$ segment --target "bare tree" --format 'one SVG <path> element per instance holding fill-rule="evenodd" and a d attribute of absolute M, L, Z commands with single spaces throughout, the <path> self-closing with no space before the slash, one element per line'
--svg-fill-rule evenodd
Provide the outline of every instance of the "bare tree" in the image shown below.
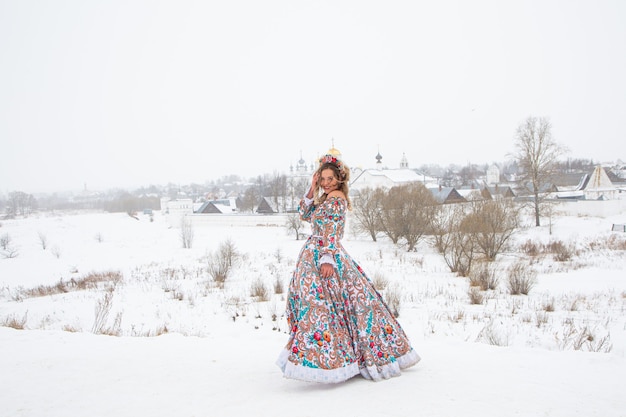
<path fill-rule="evenodd" d="M 261 195 L 257 187 L 252 186 L 247 188 L 244 192 L 243 196 L 241 199 L 241 206 L 240 208 L 242 212 L 252 212 L 260 199 Z"/>
<path fill-rule="evenodd" d="M 462 230 L 461 226 L 466 216 L 466 209 L 464 204 L 452 204 L 448 205 L 443 205 L 434 217 L 432 225 L 433 231 L 432 231 L 435 247 L 443 257 L 451 272 L 456 273 L 461 276 L 467 276 L 471 269 L 475 256 L 475 252 L 476 244 L 469 234 Z"/>
<path fill-rule="evenodd" d="M 0 235 L 0 248 L 4 250 L 7 250 L 11 242 L 11 238 L 9 234 L 8 233 L 4 233 L 1 237 Z"/>
<path fill-rule="evenodd" d="M 9 193 L 9 197 L 7 210 L 7 214 L 10 218 L 19 215 L 26 217 L 32 213 L 33 211 L 37 209 L 37 201 L 33 195 L 25 193 L 21 191 L 16 191 Z"/>
<path fill-rule="evenodd" d="M 392 187 L 386 194 L 382 201 L 380 215 L 380 230 L 395 244 L 397 244 L 402 235 L 403 230 L 403 201 L 404 197 L 403 188 L 399 186 L 395 187 Z"/>
<path fill-rule="evenodd" d="M 515 146 L 516 150 L 514 156 L 523 172 L 523 178 L 529 186 L 533 199 L 536 226 L 540 226 L 540 207 L 548 191 L 546 187 L 551 181 L 552 176 L 557 166 L 557 160 L 566 150 L 563 146 L 556 143 L 552 138 L 550 121 L 546 117 L 538 118 L 530 116 L 518 126 L 515 138 Z"/>
<path fill-rule="evenodd" d="M 290 213 L 287 217 L 286 221 L 285 226 L 288 230 L 289 231 L 293 230 L 295 232 L 296 236 L 296 240 L 299 240 L 300 232 L 303 228 L 304 224 L 300 217 L 301 216 L 297 213 Z"/>
<path fill-rule="evenodd" d="M 368 187 L 361 190 L 356 193 L 353 206 L 353 214 L 356 220 L 355 229 L 359 232 L 368 233 L 375 243 L 377 240 L 377 235 L 380 230 L 380 216 L 383 200 L 386 194 L 382 188 L 373 189 Z"/>
<path fill-rule="evenodd" d="M 494 261 L 496 256 L 506 248 L 510 238 L 515 232 L 519 225 L 519 212 L 520 208 L 511 199 L 493 200 L 479 201 L 472 203 L 472 210 L 463 220 L 461 224 L 461 230 L 469 234 L 476 245 L 476 251 L 483 254 L 488 261 Z"/>
<path fill-rule="evenodd" d="M 417 245 L 424 237 L 432 232 L 432 225 L 436 214 L 440 208 L 440 206 L 430 191 L 421 183 L 412 183 L 406 187 L 407 196 L 406 194 L 404 213 L 404 226 L 402 236 L 405 240 L 407 245 L 407 251 L 414 251 Z"/>
<path fill-rule="evenodd" d="M 226 238 L 219 246 L 219 255 L 226 260 L 229 266 L 232 267 L 235 263 L 238 257 L 239 257 L 239 253 L 234 242 L 230 238 Z"/>
<path fill-rule="evenodd" d="M 40 242 L 41 245 L 43 250 L 46 250 L 48 241 L 47 237 L 44 233 L 40 231 L 38 234 Z"/>
<path fill-rule="evenodd" d="M 310 178 L 306 177 L 296 177 L 290 176 L 287 182 L 288 188 L 286 197 L 289 199 L 287 206 L 287 210 L 296 211 L 300 200 L 307 190 L 310 183 Z"/>
<path fill-rule="evenodd" d="M 221 243 L 216 251 L 209 255 L 207 269 L 209 274 L 213 279 L 216 282 L 221 286 L 223 286 L 224 282 L 230 275 L 232 269 L 236 261 L 240 257 L 233 240 L 227 239 Z"/>
<path fill-rule="evenodd" d="M 406 241 L 407 251 L 413 251 L 420 240 L 431 231 L 433 218 L 438 208 L 438 204 L 430 191 L 421 183 L 412 183 L 400 186 L 392 187 L 383 199 L 380 220 L 381 229 L 396 245 L 402 237 Z"/>
<path fill-rule="evenodd" d="M 184 215 L 181 219 L 181 228 L 180 235 L 183 248 L 187 249 L 191 248 L 193 243 L 194 237 L 194 233 L 193 224 L 190 218 Z"/>
<path fill-rule="evenodd" d="M 542 206 L 541 215 L 548 218 L 549 224 L 549 234 L 552 235 L 553 231 L 553 224 L 558 213 L 560 215 L 560 211 L 557 206 L 558 202 L 555 200 L 549 200 L 544 202 Z"/>
<path fill-rule="evenodd" d="M 286 175 L 275 172 L 272 178 L 269 183 L 269 187 L 271 195 L 276 206 L 282 212 L 284 212 L 286 208 L 287 186 L 287 179 Z"/>

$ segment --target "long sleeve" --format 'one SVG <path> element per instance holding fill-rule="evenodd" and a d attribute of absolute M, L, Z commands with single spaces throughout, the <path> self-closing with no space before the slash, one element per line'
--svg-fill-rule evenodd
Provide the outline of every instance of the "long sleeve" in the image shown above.
<path fill-rule="evenodd" d="M 316 245 L 320 255 L 320 263 L 328 263 L 335 264 L 335 255 L 338 249 L 339 243 L 343 236 L 345 221 L 345 213 L 346 207 L 345 200 L 338 198 L 333 198 L 323 205 L 323 209 L 320 217 L 315 218 L 317 229 L 322 230 L 322 234 L 317 236 Z"/>
<path fill-rule="evenodd" d="M 300 218 L 304 221 L 310 222 L 312 214 L 315 209 L 315 206 L 312 199 L 308 199 L 305 195 L 299 202 L 298 211 Z"/>

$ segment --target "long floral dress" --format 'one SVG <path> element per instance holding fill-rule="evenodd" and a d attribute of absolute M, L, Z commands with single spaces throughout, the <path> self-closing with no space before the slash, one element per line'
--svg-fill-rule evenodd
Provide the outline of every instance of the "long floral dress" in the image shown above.
<path fill-rule="evenodd" d="M 285 377 L 314 382 L 335 383 L 344 381 L 360 373 L 363 377 L 377 381 L 400 375 L 401 370 L 417 363 L 420 359 L 419 355 L 413 350 L 405 333 L 363 270 L 348 254 L 341 243 L 344 232 L 347 201 L 339 197 L 331 197 L 318 206 L 304 199 L 300 202 L 299 211 L 301 218 L 311 223 L 312 234 L 302 248 L 290 283 L 287 304 L 287 319 L 290 329 L 290 334 L 287 344 L 278 357 L 277 364 L 282 370 Z M 318 270 L 323 256 L 324 261 L 334 263 L 336 272 L 332 277 L 322 278 Z"/>

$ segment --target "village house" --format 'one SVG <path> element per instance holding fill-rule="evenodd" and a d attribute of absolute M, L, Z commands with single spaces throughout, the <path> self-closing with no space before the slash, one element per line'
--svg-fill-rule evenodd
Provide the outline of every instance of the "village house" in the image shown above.
<path fill-rule="evenodd" d="M 397 186 L 411 183 L 422 182 L 426 187 L 438 185 L 437 179 L 418 172 L 409 168 L 407 157 L 403 154 L 399 168 L 389 168 L 383 167 L 382 158 L 379 151 L 375 157 L 376 161 L 375 168 L 362 169 L 358 168 L 354 168 L 351 173 L 351 178 L 350 189 L 356 191 L 367 188 L 381 188 L 388 189 Z"/>
<path fill-rule="evenodd" d="M 467 202 L 468 200 L 461 195 L 454 187 L 445 187 L 440 186 L 436 187 L 426 187 L 432 194 L 436 201 L 441 204 L 450 204 Z"/>
<path fill-rule="evenodd" d="M 611 181 L 603 167 L 599 165 L 590 173 L 575 173 L 563 174 L 556 177 L 553 182 L 555 186 L 551 189 L 557 199 L 584 200 L 614 200 L 620 198 L 620 191 Z"/>

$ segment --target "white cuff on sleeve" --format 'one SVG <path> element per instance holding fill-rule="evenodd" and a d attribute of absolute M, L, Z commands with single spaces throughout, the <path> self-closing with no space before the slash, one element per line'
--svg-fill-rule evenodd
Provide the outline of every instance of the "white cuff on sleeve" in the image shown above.
<path fill-rule="evenodd" d="M 334 266 L 332 267 L 336 267 L 336 264 L 334 259 L 332 255 L 327 253 L 324 253 L 320 258 L 320 262 L 319 260 L 320 265 L 323 264 L 330 264 Z"/>
<path fill-rule="evenodd" d="M 309 206 L 313 203 L 314 199 L 312 198 L 308 198 L 305 193 L 305 196 L 304 194 L 303 199 L 306 205 Z"/>

